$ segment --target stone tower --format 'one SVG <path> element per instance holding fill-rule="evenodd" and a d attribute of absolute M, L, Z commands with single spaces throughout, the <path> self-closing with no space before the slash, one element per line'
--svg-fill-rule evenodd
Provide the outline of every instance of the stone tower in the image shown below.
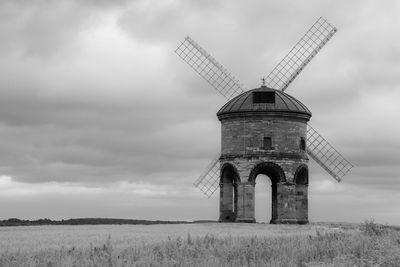
<path fill-rule="evenodd" d="M 219 222 L 255 222 L 255 190 L 256 178 L 258 174 L 265 174 L 271 179 L 272 189 L 272 210 L 271 223 L 294 223 L 303 224 L 308 223 L 308 159 L 306 151 L 307 129 L 307 123 L 311 117 L 311 113 L 307 107 L 298 100 L 280 90 L 275 90 L 265 86 L 247 91 L 234 98 L 224 105 L 217 113 L 218 118 L 221 122 L 222 136 L 222 144 L 220 162 L 220 213 Z"/>

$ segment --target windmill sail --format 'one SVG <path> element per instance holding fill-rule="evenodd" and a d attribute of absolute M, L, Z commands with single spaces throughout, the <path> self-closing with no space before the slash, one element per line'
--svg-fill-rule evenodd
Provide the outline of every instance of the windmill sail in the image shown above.
<path fill-rule="evenodd" d="M 307 137 L 307 153 L 324 169 L 335 179 L 339 182 L 341 181 L 342 177 L 346 175 L 354 166 L 347 160 L 313 128 L 308 124 Z"/>
<path fill-rule="evenodd" d="M 213 194 L 219 187 L 220 170 L 220 166 L 219 162 L 220 154 L 218 154 L 214 159 L 199 177 L 194 183 L 194 186 L 198 188 L 199 188 L 200 192 L 201 190 L 209 199 Z"/>
<path fill-rule="evenodd" d="M 236 78 L 232 75 L 208 53 L 192 39 L 188 36 L 184 40 L 176 49 L 175 53 L 221 94 L 228 100 L 229 100 L 246 91 L 246 89 L 240 84 Z M 199 188 L 209 199 L 219 187 L 219 180 L 220 172 L 219 159 L 220 155 L 218 155 L 209 165 L 196 181 L 194 182 L 194 186 Z"/>
<path fill-rule="evenodd" d="M 182 59 L 204 79 L 228 100 L 229 100 L 239 95 L 247 90 L 239 82 L 236 78 L 232 75 L 208 53 L 190 37 L 186 37 L 183 42 L 179 45 L 175 51 L 176 54 Z M 196 181 L 194 182 L 194 186 L 199 188 L 209 199 L 219 187 L 219 180 L 220 172 L 219 159 L 220 155 L 218 155 L 209 165 Z"/>
<path fill-rule="evenodd" d="M 290 84 L 311 60 L 331 38 L 338 30 L 324 19 L 320 17 L 290 51 L 271 72 L 268 76 L 262 79 L 268 87 L 285 91 Z M 350 171 L 353 165 L 348 161 L 308 124 L 308 146 L 307 151 L 310 156 L 335 179 L 339 181 Z"/>
<path fill-rule="evenodd" d="M 203 78 L 228 100 L 229 100 L 242 93 L 247 90 L 239 84 L 237 79 L 233 76 L 219 63 L 208 53 L 202 48 L 192 39 L 188 35 L 184 40 L 177 48 L 174 52 L 181 58 Z"/>
<path fill-rule="evenodd" d="M 285 91 L 289 85 L 312 59 L 322 48 L 337 31 L 338 30 L 323 18 L 321 16 L 311 27 L 289 52 L 278 64 L 265 79 L 266 86 L 275 89 Z"/>

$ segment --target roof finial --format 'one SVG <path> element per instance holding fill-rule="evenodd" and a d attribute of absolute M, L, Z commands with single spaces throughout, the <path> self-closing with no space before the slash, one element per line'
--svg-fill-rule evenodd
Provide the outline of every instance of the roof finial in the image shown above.
<path fill-rule="evenodd" d="M 266 87 L 266 79 L 264 77 L 261 79 L 262 83 L 262 87 Z"/>

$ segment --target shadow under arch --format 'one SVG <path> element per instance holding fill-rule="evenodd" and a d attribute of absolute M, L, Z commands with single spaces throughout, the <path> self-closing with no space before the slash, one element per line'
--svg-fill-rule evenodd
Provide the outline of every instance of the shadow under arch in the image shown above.
<path fill-rule="evenodd" d="M 284 172 L 282 168 L 278 165 L 274 163 L 270 162 L 261 162 L 254 166 L 250 173 L 248 182 L 255 182 L 255 180 L 258 174 L 264 174 L 268 176 L 271 180 L 272 183 L 285 183 L 286 181 L 286 177 Z"/>
<path fill-rule="evenodd" d="M 254 183 L 258 175 L 261 174 L 267 175 L 271 181 L 271 187 L 272 191 L 271 196 L 272 200 L 271 219 L 270 223 L 276 223 L 278 216 L 278 192 L 277 183 L 286 183 L 286 177 L 284 172 L 282 168 L 278 165 L 274 163 L 270 162 L 261 162 L 254 166 L 250 173 L 248 181 Z"/>
<path fill-rule="evenodd" d="M 301 164 L 296 170 L 294 177 L 294 183 L 297 185 L 308 185 L 309 183 L 309 177 L 308 172 L 309 174 L 308 167 L 306 164 Z"/>
<path fill-rule="evenodd" d="M 220 175 L 220 215 L 219 222 L 232 222 L 236 220 L 237 214 L 237 185 L 240 181 L 240 177 L 236 168 L 233 164 L 229 163 L 224 163 L 221 168 Z"/>
<path fill-rule="evenodd" d="M 301 164 L 301 165 L 297 167 L 296 172 L 295 170 L 294 178 L 296 197 L 296 215 L 297 223 L 300 224 L 304 224 L 308 223 L 308 193 L 309 175 L 308 166 L 305 164 Z"/>

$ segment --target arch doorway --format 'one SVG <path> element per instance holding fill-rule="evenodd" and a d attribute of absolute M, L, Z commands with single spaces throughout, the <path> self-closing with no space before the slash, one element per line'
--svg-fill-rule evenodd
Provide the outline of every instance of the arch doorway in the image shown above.
<path fill-rule="evenodd" d="M 281 167 L 274 163 L 270 162 L 264 162 L 256 165 L 252 170 L 249 177 L 249 181 L 257 184 L 258 180 L 262 180 L 259 178 L 269 178 L 271 183 L 270 197 L 271 199 L 270 203 L 271 207 L 270 211 L 271 213 L 271 218 L 270 223 L 276 223 L 278 216 L 278 208 L 277 206 L 278 202 L 277 183 L 283 183 L 286 181 L 284 172 Z M 263 206 L 261 203 L 261 205 L 255 201 L 254 206 L 258 207 L 258 205 Z M 259 208 L 255 208 L 256 212 Z"/>
<path fill-rule="evenodd" d="M 220 191 L 220 215 L 219 222 L 232 222 L 236 220 L 237 214 L 237 185 L 239 181 L 239 177 L 236 168 L 232 165 L 227 163 L 222 166 L 221 170 L 220 183 L 221 190 Z"/>
<path fill-rule="evenodd" d="M 271 180 L 269 177 L 263 174 L 259 174 L 256 178 L 255 191 L 255 218 L 256 222 L 263 223 L 268 223 L 271 221 L 272 205 L 271 198 L 272 200 L 271 191 L 272 185 Z"/>
<path fill-rule="evenodd" d="M 306 164 L 301 164 L 297 169 L 294 176 L 294 180 L 296 188 L 296 215 L 297 223 L 301 224 L 305 224 L 308 223 L 308 185 L 309 181 L 308 172 L 308 168 Z"/>

